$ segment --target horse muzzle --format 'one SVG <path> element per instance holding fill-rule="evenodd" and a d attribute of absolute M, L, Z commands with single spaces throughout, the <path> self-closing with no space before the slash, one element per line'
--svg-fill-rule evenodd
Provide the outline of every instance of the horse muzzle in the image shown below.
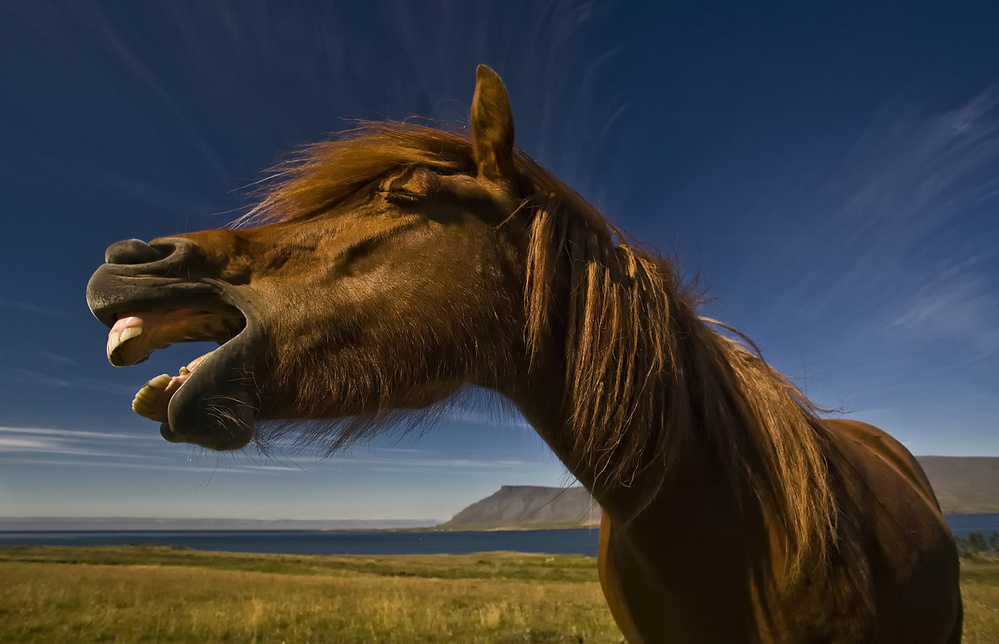
<path fill-rule="evenodd" d="M 198 245 L 183 238 L 167 238 L 150 244 L 137 240 L 118 241 L 106 250 L 106 263 L 97 269 L 87 285 L 87 302 L 95 317 L 110 328 L 107 346 L 108 360 L 117 367 L 142 363 L 152 352 L 178 342 L 216 341 L 221 347 L 195 360 L 173 377 L 167 374 L 151 379 L 137 394 L 132 407 L 140 415 L 161 422 L 161 435 L 170 442 L 187 442 L 218 450 L 239 449 L 252 440 L 258 397 L 253 385 L 255 347 L 261 346 L 260 334 L 238 304 L 238 291 L 207 271 Z"/>

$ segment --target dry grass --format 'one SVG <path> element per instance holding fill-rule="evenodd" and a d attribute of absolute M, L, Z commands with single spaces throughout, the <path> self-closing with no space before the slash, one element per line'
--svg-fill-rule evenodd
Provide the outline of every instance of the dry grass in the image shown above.
<path fill-rule="evenodd" d="M 961 583 L 965 614 L 963 637 L 964 643 L 989 644 L 999 642 L 999 556 L 995 553 L 962 553 Z"/>
<path fill-rule="evenodd" d="M 102 548 L 0 548 L 0 642 L 619 642 L 623 641 L 602 599 L 593 557 L 498 553 L 452 556 L 335 557 L 207 553 L 161 547 L 133 546 Z M 962 587 L 966 610 L 964 642 L 971 644 L 999 642 L 999 557 L 992 555 L 963 556 Z"/>
<path fill-rule="evenodd" d="M 104 549 L 104 564 L 43 561 L 73 556 L 70 548 L 47 554 L 36 548 L 11 555 L 9 548 L 0 553 L 0 641 L 232 642 L 621 642 L 621 637 L 603 602 L 592 561 L 581 569 L 578 558 L 496 553 L 463 557 L 293 557 L 242 555 L 220 557 L 244 565 L 276 559 L 284 567 L 301 567 L 293 572 L 262 572 L 201 566 L 210 555 L 142 547 L 158 557 L 177 560 L 174 564 L 138 565 L 132 562 L 136 548 Z M 322 564 L 323 559 L 343 560 L 379 570 L 373 573 Z M 588 579 L 544 580 L 561 569 L 571 578 L 585 575 Z M 387 560 L 397 560 L 397 577 L 379 568 Z M 471 577 L 456 577 L 461 567 L 470 568 Z M 123 551 L 125 561 L 116 560 L 114 551 Z"/>

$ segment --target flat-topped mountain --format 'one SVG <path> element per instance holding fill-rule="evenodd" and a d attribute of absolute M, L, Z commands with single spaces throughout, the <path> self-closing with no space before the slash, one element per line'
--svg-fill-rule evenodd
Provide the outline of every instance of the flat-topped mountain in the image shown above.
<path fill-rule="evenodd" d="M 922 456 L 918 459 L 932 484 L 938 500 L 944 513 L 953 514 L 982 513 L 999 513 L 999 457 L 956 457 Z"/>
<path fill-rule="evenodd" d="M 601 510 L 582 487 L 559 488 L 532 486 L 503 486 L 498 492 L 463 509 L 449 521 L 436 527 L 457 530 L 522 529 L 548 529 L 599 526 Z M 944 514 L 999 513 L 999 457 L 955 457 L 923 456 L 917 458 L 931 480 Z"/>
<path fill-rule="evenodd" d="M 542 529 L 587 527 L 599 525 L 601 510 L 583 487 L 558 488 L 534 486 L 502 486 L 498 492 L 463 509 L 449 521 L 436 527 L 444 529 L 467 530 L 494 529 Z"/>

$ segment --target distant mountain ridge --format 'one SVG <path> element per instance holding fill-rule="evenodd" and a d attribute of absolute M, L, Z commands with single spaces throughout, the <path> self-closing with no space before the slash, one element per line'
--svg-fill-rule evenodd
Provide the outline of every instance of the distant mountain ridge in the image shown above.
<path fill-rule="evenodd" d="M 449 521 L 438 526 L 438 529 L 466 530 L 513 529 L 545 529 L 599 526 L 601 511 L 583 487 L 560 488 L 533 486 L 502 486 L 499 491 L 463 509 Z M 944 514 L 999 513 L 999 457 L 957 457 L 923 456 L 917 458 L 931 481 Z"/>
<path fill-rule="evenodd" d="M 502 486 L 498 492 L 463 509 L 449 521 L 436 527 L 440 529 L 471 530 L 496 529 L 543 529 L 599 526 L 601 512 L 600 508 L 583 487 L 558 488 L 534 486 Z"/>
<path fill-rule="evenodd" d="M 933 486 L 944 514 L 999 513 L 999 457 L 956 457 L 922 456 L 917 457 Z"/>
<path fill-rule="evenodd" d="M 583 487 L 503 486 L 498 492 L 463 509 L 447 522 L 437 525 L 433 529 L 459 530 L 545 529 L 597 527 L 600 523 L 601 511 Z M 40 518 L 0 517 L 0 531 L 81 530 L 319 530 L 424 529 L 438 522 L 431 519 L 342 520 L 256 520 L 222 519 L 102 518 Z M 999 513 L 999 457 L 956 457 L 922 456 L 917 457 L 934 487 L 944 514 Z"/>

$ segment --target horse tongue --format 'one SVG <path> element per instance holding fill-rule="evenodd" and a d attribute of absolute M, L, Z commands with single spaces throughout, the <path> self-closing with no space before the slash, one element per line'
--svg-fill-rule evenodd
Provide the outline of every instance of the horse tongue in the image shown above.
<path fill-rule="evenodd" d="M 209 352 L 190 362 L 186 367 L 182 367 L 179 375 L 173 376 L 162 374 L 148 381 L 135 395 L 132 404 L 133 411 L 139 415 L 161 423 L 167 422 L 167 410 L 171 398 L 198 367 L 212 352 Z"/>

